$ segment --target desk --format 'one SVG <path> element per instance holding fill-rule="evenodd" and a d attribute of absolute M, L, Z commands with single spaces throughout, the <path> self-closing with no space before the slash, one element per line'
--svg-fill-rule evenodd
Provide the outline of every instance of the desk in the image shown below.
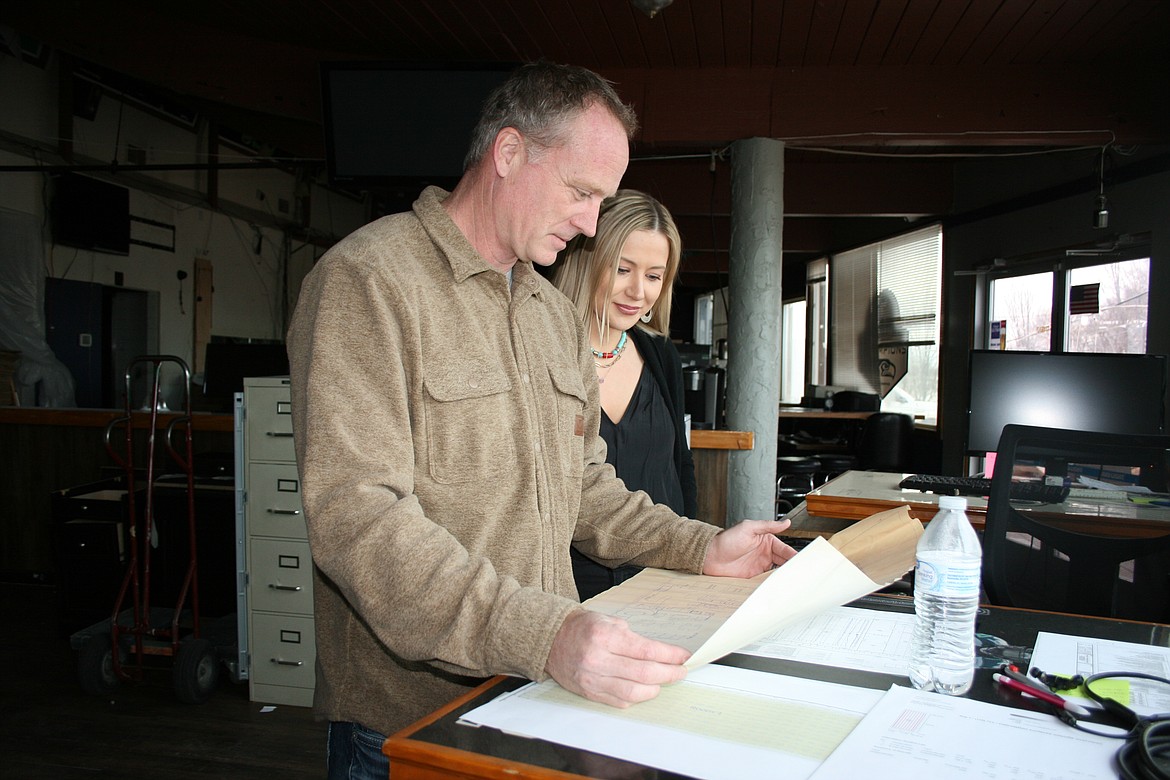
<path fill-rule="evenodd" d="M 594 777 L 653 778 L 660 780 L 680 779 L 678 775 L 544 741 L 509 735 L 494 729 L 461 726 L 456 721 L 463 714 L 502 693 L 524 685 L 524 681 L 499 676 L 428 717 L 388 738 L 382 750 L 390 758 L 393 780 L 437 780 L 443 778 L 516 778 L 536 780 Z M 1031 648 L 1039 631 L 1106 638 L 1143 644 L 1170 646 L 1170 626 L 1120 621 L 993 607 L 980 607 L 979 632 L 1004 639 L 1009 646 Z M 813 665 L 799 662 L 733 654 L 719 662 L 768 672 L 818 679 L 882 690 L 895 683 L 909 684 L 905 677 Z M 1018 697 L 1010 699 L 993 685 L 990 668 L 979 669 L 969 697 L 998 704 L 1022 702 Z M 913 603 L 905 597 L 870 596 L 853 605 L 909 613 Z"/>
<path fill-rule="evenodd" d="M 803 531 L 835 532 L 851 522 L 897 506 L 908 505 L 912 516 L 922 521 L 929 521 L 937 511 L 937 495 L 899 488 L 898 484 L 905 474 L 884 472 L 849 471 L 829 481 L 806 496 L 807 515 L 793 517 L 793 528 Z M 1059 525 L 1069 530 L 1104 535 L 1158 537 L 1170 531 L 1170 509 L 1121 501 L 1068 498 L 1064 503 L 1018 507 L 1048 524 Z M 982 530 L 988 502 L 983 497 L 968 497 L 968 516 L 976 530 Z"/>
<path fill-rule="evenodd" d="M 835 411 L 822 409 L 802 407 L 780 409 L 778 419 L 812 419 L 835 420 L 866 420 L 877 411 Z"/>
<path fill-rule="evenodd" d="M 796 452 L 825 453 L 837 452 L 847 454 L 855 453 L 865 421 L 877 411 L 832 411 L 823 409 L 802 407 L 783 407 L 778 413 L 778 433 L 782 440 L 795 434 L 797 438 L 789 442 L 786 446 L 795 448 Z M 803 433 L 813 438 L 803 440 L 799 436 Z"/>
<path fill-rule="evenodd" d="M 810 516 L 853 521 L 863 519 L 877 512 L 904 505 L 910 506 L 910 515 L 922 521 L 930 520 L 938 510 L 936 494 L 900 489 L 897 484 L 909 474 L 871 471 L 847 471 L 806 495 L 807 512 Z M 979 497 L 969 497 L 967 513 L 976 529 L 981 529 L 986 512 L 986 499 Z"/>

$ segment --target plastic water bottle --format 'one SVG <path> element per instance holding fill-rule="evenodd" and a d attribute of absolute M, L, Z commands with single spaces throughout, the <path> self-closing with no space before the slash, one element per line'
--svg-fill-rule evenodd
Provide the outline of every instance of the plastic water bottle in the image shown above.
<path fill-rule="evenodd" d="M 963 694 L 971 688 L 974 672 L 974 629 L 979 596 L 982 549 L 979 540 L 966 514 L 967 499 L 957 496 L 940 496 L 939 511 L 927 526 L 917 545 L 914 593 L 916 618 L 911 651 L 910 681 L 917 688 L 952 695 Z"/>

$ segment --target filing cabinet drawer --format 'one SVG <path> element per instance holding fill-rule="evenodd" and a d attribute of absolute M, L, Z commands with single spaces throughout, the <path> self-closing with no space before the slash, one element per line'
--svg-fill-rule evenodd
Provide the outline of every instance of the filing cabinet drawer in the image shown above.
<path fill-rule="evenodd" d="M 295 453 L 292 432 L 291 402 L 288 385 L 279 387 L 249 387 L 247 394 L 247 443 L 249 460 L 295 462 Z"/>
<path fill-rule="evenodd" d="M 305 616 L 270 614 L 257 612 L 252 614 L 252 656 L 251 660 L 252 678 L 255 683 L 313 688 L 315 684 L 315 646 L 313 618 Z"/>
<path fill-rule="evenodd" d="M 307 538 L 298 472 L 295 464 L 250 463 L 248 467 L 247 483 L 248 487 L 247 498 L 248 526 L 249 534 L 259 536 L 276 536 L 303 539 Z"/>
<path fill-rule="evenodd" d="M 255 377 L 244 380 L 242 425 L 236 443 L 242 451 L 239 468 L 244 496 L 238 539 L 245 546 L 247 574 L 246 632 L 249 639 L 246 655 L 251 700 L 311 707 L 315 684 L 315 645 L 313 607 L 313 569 L 303 510 L 303 496 L 295 459 L 289 381 L 287 377 Z"/>
<path fill-rule="evenodd" d="M 308 543 L 302 541 L 274 539 L 251 539 L 249 580 L 250 606 L 254 610 L 275 611 L 311 615 L 313 611 L 312 590 L 312 565 Z"/>

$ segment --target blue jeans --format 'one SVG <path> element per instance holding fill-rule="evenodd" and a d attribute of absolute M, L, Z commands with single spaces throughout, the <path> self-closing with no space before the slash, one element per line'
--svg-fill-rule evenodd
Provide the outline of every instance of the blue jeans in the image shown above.
<path fill-rule="evenodd" d="M 327 780 L 389 780 L 389 759 L 381 752 L 386 736 L 358 724 L 350 722 L 330 722 L 328 729 L 327 756 Z"/>

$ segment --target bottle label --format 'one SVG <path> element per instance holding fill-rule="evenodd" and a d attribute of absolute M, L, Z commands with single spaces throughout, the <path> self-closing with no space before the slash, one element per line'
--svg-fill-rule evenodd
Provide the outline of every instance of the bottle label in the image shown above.
<path fill-rule="evenodd" d="M 979 597 L 981 564 L 980 558 L 967 556 L 961 557 L 918 557 L 915 573 L 915 588 L 926 594 L 947 597 Z"/>

